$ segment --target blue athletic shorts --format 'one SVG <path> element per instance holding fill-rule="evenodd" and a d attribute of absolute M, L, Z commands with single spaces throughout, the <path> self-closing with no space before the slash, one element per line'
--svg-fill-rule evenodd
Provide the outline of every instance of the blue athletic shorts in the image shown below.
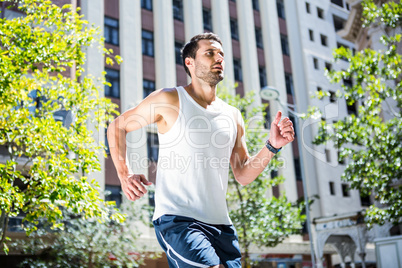
<path fill-rule="evenodd" d="M 233 225 L 217 225 L 207 224 L 188 217 L 169 215 L 164 215 L 153 222 L 158 241 L 163 249 L 166 253 L 170 267 L 209 267 L 222 264 L 226 267 L 232 267 L 241 268 L 241 255 L 237 235 Z"/>

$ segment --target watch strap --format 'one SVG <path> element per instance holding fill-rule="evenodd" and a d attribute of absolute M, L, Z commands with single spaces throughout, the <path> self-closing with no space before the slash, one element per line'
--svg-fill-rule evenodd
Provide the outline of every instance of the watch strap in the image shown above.
<path fill-rule="evenodd" d="M 269 140 L 267 140 L 265 145 L 269 151 L 270 151 L 275 154 L 276 154 L 283 148 L 281 147 L 282 148 L 277 148 L 273 147 Z"/>

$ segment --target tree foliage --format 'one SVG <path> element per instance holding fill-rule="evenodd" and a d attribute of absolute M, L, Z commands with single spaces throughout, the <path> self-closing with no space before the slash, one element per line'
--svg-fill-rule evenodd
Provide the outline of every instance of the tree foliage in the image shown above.
<path fill-rule="evenodd" d="M 63 217 L 61 207 L 77 214 L 85 211 L 86 217 L 96 217 L 105 218 L 109 216 L 109 212 L 103 204 L 103 200 L 99 195 L 95 181 L 84 175 L 101 169 L 97 156 L 103 151 L 103 146 L 96 143 L 93 132 L 88 128 L 88 123 L 98 127 L 104 127 L 106 121 L 110 119 L 116 107 L 108 99 L 100 98 L 96 78 L 103 82 L 105 77 L 97 78 L 84 74 L 85 49 L 96 44 L 104 55 L 111 53 L 104 48 L 97 29 L 88 24 L 77 12 L 71 11 L 71 5 L 59 7 L 46 0 L 6 1 L 6 5 L 17 5 L 21 15 L 11 19 L 0 19 L 0 148 L 5 159 L 0 165 L 1 244 L 5 242 L 8 218 L 12 216 L 24 215 L 24 222 L 34 223 L 27 228 L 28 233 L 36 229 L 38 219 L 44 218 L 55 227 L 61 227 L 62 223 L 57 220 Z M 77 76 L 69 77 L 68 73 L 72 67 Z M 121 219 L 121 214 L 113 214 L 117 218 Z"/>
<path fill-rule="evenodd" d="M 315 143 L 320 144 L 325 143 L 331 140 L 339 150 L 341 159 L 349 158 L 349 162 L 341 178 L 350 183 L 351 188 L 359 190 L 362 196 L 373 195 L 376 202 L 367 210 L 366 217 L 368 224 L 383 224 L 388 221 L 396 224 L 401 221 L 402 211 L 402 187 L 401 183 L 402 173 L 401 165 L 402 159 L 402 122 L 401 118 L 402 98 L 402 85 L 401 81 L 402 63 L 401 54 L 398 54 L 398 46 L 401 46 L 402 2 L 392 1 L 378 5 L 370 0 L 366 0 L 362 2 L 363 8 L 363 27 L 379 29 L 385 32 L 380 41 L 384 48 L 380 50 L 375 50 L 368 48 L 354 53 L 349 49 L 339 48 L 334 51 L 335 62 L 341 59 L 347 59 L 349 66 L 346 70 L 328 72 L 327 75 L 332 83 L 339 83 L 344 79 L 350 79 L 354 82 L 352 87 L 343 86 L 336 94 L 338 98 L 344 98 L 349 106 L 358 104 L 357 113 L 347 116 L 330 127 L 322 121 Z M 384 117 L 384 107 L 392 114 L 390 118 Z"/>
<path fill-rule="evenodd" d="M 64 268 L 95 267 L 137 267 L 144 263 L 144 258 L 150 258 L 159 257 L 159 254 L 148 254 L 143 246 L 141 249 L 136 242 L 139 236 L 139 232 L 132 223 L 139 220 L 138 217 L 140 208 L 136 207 L 134 212 L 132 207 L 127 207 L 132 204 L 128 204 L 124 209 L 128 214 L 126 221 L 122 222 L 115 221 L 98 217 L 87 219 L 75 214 L 65 216 L 63 220 L 66 224 L 64 229 L 51 232 L 46 228 L 46 222 L 38 232 L 32 233 L 28 240 L 21 240 L 13 244 L 13 250 L 21 252 L 23 254 L 36 256 L 35 257 L 26 259 L 21 263 L 21 267 L 60 267 Z"/>
<path fill-rule="evenodd" d="M 238 231 L 239 242 L 244 253 L 245 261 L 245 267 L 248 267 L 249 259 L 249 249 L 252 244 L 262 247 L 273 247 L 277 245 L 290 235 L 295 234 L 300 234 L 305 217 L 302 213 L 304 207 L 303 203 L 292 203 L 288 201 L 284 193 L 278 198 L 267 195 L 270 188 L 283 182 L 284 178 L 280 176 L 270 178 L 271 171 L 277 170 L 282 163 L 277 157 L 273 158 L 268 166 L 255 181 L 246 186 L 241 186 L 235 179 L 231 170 L 230 174 L 229 185 L 227 198 L 229 207 L 229 213 L 234 225 Z M 220 88 L 218 92 L 221 99 L 240 110 L 244 119 L 246 135 L 246 142 L 250 155 L 256 154 L 265 144 L 267 137 L 267 132 L 263 128 L 265 109 L 264 105 L 253 107 L 254 98 L 254 92 L 249 92 L 243 99 L 238 95 L 234 96 L 228 93 L 227 88 Z"/>

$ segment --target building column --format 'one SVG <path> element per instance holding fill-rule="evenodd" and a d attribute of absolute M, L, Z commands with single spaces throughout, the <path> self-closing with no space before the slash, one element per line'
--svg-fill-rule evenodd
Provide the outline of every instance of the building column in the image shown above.
<path fill-rule="evenodd" d="M 307 79 L 308 66 L 303 47 L 301 33 L 301 26 L 300 24 L 298 10 L 304 10 L 304 2 L 300 2 L 295 0 L 284 0 L 289 44 L 289 48 L 291 57 L 291 62 L 293 70 L 293 77 L 295 93 L 295 99 L 298 112 L 306 112 L 310 103 L 309 88 Z M 319 195 L 319 186 L 320 182 L 317 176 L 315 158 L 308 150 L 312 151 L 315 147 L 312 143 L 313 138 L 312 127 L 307 120 L 305 121 L 300 120 L 299 129 L 299 134 L 298 141 L 302 144 L 298 147 L 302 150 L 299 152 L 300 156 L 303 160 L 304 172 L 304 176 L 307 190 L 304 194 L 310 197 L 315 195 Z M 322 267 L 322 261 L 318 253 L 321 249 L 317 247 L 316 239 L 317 235 L 314 227 L 311 223 L 310 228 L 315 251 L 316 253 L 316 264 L 318 268 Z M 310 206 L 311 216 L 311 220 L 322 215 L 321 200 L 317 200 Z"/>
<path fill-rule="evenodd" d="M 240 49 L 242 57 L 241 60 L 243 79 L 243 84 L 245 92 L 254 91 L 257 97 L 255 98 L 254 105 L 261 105 L 261 100 L 258 96 L 260 90 L 259 75 L 258 62 L 254 20 L 252 2 L 249 0 L 237 0 L 236 3 L 238 19 L 239 37 L 240 45 Z"/>
<path fill-rule="evenodd" d="M 202 0 L 192 0 L 190 1 L 183 1 L 184 22 L 185 30 L 185 35 L 186 41 L 189 41 L 195 35 L 203 33 L 203 19 Z"/>
<path fill-rule="evenodd" d="M 176 74 L 175 51 L 175 47 L 173 13 L 172 1 L 160 0 L 153 0 L 154 34 L 155 63 L 156 84 L 156 88 L 175 87 L 176 85 Z"/>
<path fill-rule="evenodd" d="M 282 103 L 287 104 L 287 94 L 284 73 L 283 59 L 281 46 L 278 17 L 276 6 L 276 1 L 271 1 L 259 0 L 260 8 L 263 43 L 267 74 L 268 85 L 278 90 L 280 94 L 279 98 Z M 280 192 L 285 191 L 289 201 L 293 202 L 298 199 L 297 188 L 295 173 L 293 150 L 291 144 L 283 148 L 281 155 L 284 159 L 285 166 L 279 170 L 280 174 L 284 176 L 285 180 L 283 184 L 280 185 Z M 278 110 L 282 111 L 284 116 L 288 116 L 288 111 L 280 106 L 276 101 L 270 101 L 270 107 L 271 120 L 273 120 Z"/>
<path fill-rule="evenodd" d="M 234 76 L 233 59 L 232 41 L 231 34 L 230 22 L 229 7 L 228 0 L 211 0 L 211 4 L 212 22 L 213 32 L 217 34 L 220 38 L 222 42 L 225 55 L 225 78 L 223 82 L 223 85 L 227 86 L 232 94 L 236 93 L 235 92 L 234 87 L 235 80 Z"/>
<path fill-rule="evenodd" d="M 81 1 L 81 8 L 84 19 L 90 22 L 101 29 L 100 36 L 103 36 L 104 20 L 104 0 L 95 0 L 93 1 Z M 86 53 L 86 57 L 87 59 L 85 65 L 85 75 L 91 75 L 97 78 L 101 77 L 104 70 L 104 58 L 102 54 L 97 47 L 88 47 Z M 102 150 L 98 155 L 101 171 L 88 174 L 92 177 L 96 179 L 99 184 L 101 191 L 104 190 L 105 182 L 105 161 Z M 96 129 L 95 125 L 88 123 L 88 129 L 94 132 L 95 143 L 101 144 L 100 143 L 104 144 L 105 140 L 105 129 L 103 128 Z M 102 89 L 105 87 L 100 80 L 95 80 L 94 82 L 96 86 Z M 104 93 L 103 90 L 99 92 L 99 97 L 103 97 Z"/>
<path fill-rule="evenodd" d="M 188 42 L 195 35 L 203 33 L 203 19 L 202 0 L 193 0 L 189 1 L 183 1 L 184 22 L 185 32 L 185 42 Z M 189 84 L 191 81 L 191 77 L 187 75 L 187 80 Z"/>
<path fill-rule="evenodd" d="M 119 4 L 120 20 L 125 23 L 120 23 L 119 34 L 120 52 L 123 59 L 120 70 L 120 80 L 121 114 L 129 109 L 135 107 L 143 98 L 143 77 L 142 54 L 142 39 L 141 16 L 141 5 L 140 0 L 120 0 Z M 137 164 L 142 159 L 147 157 L 147 137 L 145 127 L 136 131 L 127 134 L 127 164 L 132 172 L 147 175 L 148 169 Z"/>

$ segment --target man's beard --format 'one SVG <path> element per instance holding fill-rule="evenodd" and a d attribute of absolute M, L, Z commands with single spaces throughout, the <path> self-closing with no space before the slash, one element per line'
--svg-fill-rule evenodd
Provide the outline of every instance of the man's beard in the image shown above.
<path fill-rule="evenodd" d="M 212 86 L 214 86 L 224 79 L 224 73 L 223 71 L 219 72 L 212 72 L 210 67 L 208 67 L 202 64 L 197 64 L 195 72 L 195 76 L 200 79 Z"/>

